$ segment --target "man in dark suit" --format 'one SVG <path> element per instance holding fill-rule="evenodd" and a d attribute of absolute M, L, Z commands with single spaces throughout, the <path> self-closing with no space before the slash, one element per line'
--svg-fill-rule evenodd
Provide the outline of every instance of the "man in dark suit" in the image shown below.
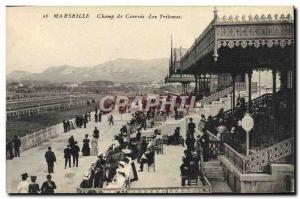
<path fill-rule="evenodd" d="M 51 180 L 52 176 L 51 178 L 51 175 L 47 175 L 47 181 L 46 181 L 42 184 L 41 191 L 42 194 L 52 194 L 54 193 L 54 189 L 56 189 L 56 185 L 54 181 Z"/>
<path fill-rule="evenodd" d="M 99 138 L 99 134 L 101 133 L 99 131 L 96 126 L 93 133 L 93 135 L 97 140 Z"/>
<path fill-rule="evenodd" d="M 191 136 L 192 137 L 194 138 L 195 129 L 196 127 L 195 123 L 193 123 L 193 119 L 191 117 L 189 120 L 190 122 L 188 124 L 188 132 Z"/>
<path fill-rule="evenodd" d="M 78 160 L 80 149 L 78 145 L 77 144 L 77 140 L 76 142 L 75 140 L 74 145 L 71 149 L 71 153 L 73 158 L 73 168 L 75 165 L 76 162 L 76 167 L 78 167 Z"/>
<path fill-rule="evenodd" d="M 69 145 L 66 146 L 68 147 L 64 149 L 64 153 L 65 163 L 65 170 L 66 168 L 68 163 L 69 163 L 69 167 L 71 167 L 71 149 Z"/>
<path fill-rule="evenodd" d="M 48 169 L 48 173 L 51 174 L 49 173 L 54 173 L 54 162 L 56 162 L 56 157 L 54 153 L 51 149 L 51 147 L 48 147 L 48 151 L 45 154 L 45 158 L 47 163 Z"/>
<path fill-rule="evenodd" d="M 99 111 L 99 118 L 98 116 L 99 122 L 101 122 L 102 118 L 102 111 Z"/>
<path fill-rule="evenodd" d="M 21 145 L 21 141 L 15 134 L 13 141 L 14 150 L 15 154 L 15 157 L 20 157 L 20 149 Z"/>

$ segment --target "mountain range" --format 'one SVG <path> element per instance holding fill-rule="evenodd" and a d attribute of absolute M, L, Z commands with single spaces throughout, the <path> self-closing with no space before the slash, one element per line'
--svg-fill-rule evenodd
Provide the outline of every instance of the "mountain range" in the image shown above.
<path fill-rule="evenodd" d="M 36 81 L 63 82 L 68 82 L 81 83 L 87 81 L 97 81 L 101 80 L 110 81 L 118 83 L 135 82 L 150 82 L 157 81 L 155 82 L 163 81 L 167 74 L 169 61 L 168 58 L 162 58 L 160 59 L 143 60 L 135 59 L 118 59 L 106 62 L 95 66 L 87 67 L 75 67 L 67 65 L 57 66 L 48 68 L 44 71 L 40 73 L 32 73 L 25 71 L 14 71 L 8 74 L 6 78 L 7 82 L 18 81 L 16 82 L 29 81 Z"/>

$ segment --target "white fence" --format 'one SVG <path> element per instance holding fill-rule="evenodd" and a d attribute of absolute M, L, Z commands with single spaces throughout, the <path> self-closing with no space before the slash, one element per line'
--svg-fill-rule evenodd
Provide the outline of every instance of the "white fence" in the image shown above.
<path fill-rule="evenodd" d="M 50 127 L 43 129 L 42 129 L 39 131 L 32 133 L 20 138 L 21 142 L 21 151 L 28 149 L 43 143 L 46 142 L 52 138 L 57 137 L 59 134 L 64 132 L 63 126 L 61 122 L 60 124 L 54 125 Z"/>

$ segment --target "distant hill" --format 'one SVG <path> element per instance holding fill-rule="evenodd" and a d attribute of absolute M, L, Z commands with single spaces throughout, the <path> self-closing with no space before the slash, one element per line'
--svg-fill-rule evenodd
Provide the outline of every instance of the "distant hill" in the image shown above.
<path fill-rule="evenodd" d="M 161 59 L 144 60 L 132 59 L 118 59 L 111 61 L 106 62 L 95 66 L 89 67 L 74 67 L 66 65 L 46 68 L 46 70 L 40 73 L 31 73 L 24 71 L 14 71 L 7 75 L 7 82 L 18 81 L 38 81 L 61 82 L 74 82 L 79 83 L 91 81 L 110 81 L 119 83 L 134 82 L 144 82 L 163 81 L 167 73 L 169 60 L 166 58 Z"/>

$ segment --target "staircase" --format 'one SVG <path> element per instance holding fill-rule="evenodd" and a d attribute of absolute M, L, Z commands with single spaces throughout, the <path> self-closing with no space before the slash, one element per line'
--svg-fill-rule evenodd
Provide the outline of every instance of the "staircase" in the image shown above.
<path fill-rule="evenodd" d="M 221 165 L 220 161 L 217 159 L 218 160 L 214 160 L 207 162 L 202 163 L 204 164 L 204 165 L 203 169 L 206 176 L 209 180 L 224 181 L 225 179 L 223 168 Z"/>

